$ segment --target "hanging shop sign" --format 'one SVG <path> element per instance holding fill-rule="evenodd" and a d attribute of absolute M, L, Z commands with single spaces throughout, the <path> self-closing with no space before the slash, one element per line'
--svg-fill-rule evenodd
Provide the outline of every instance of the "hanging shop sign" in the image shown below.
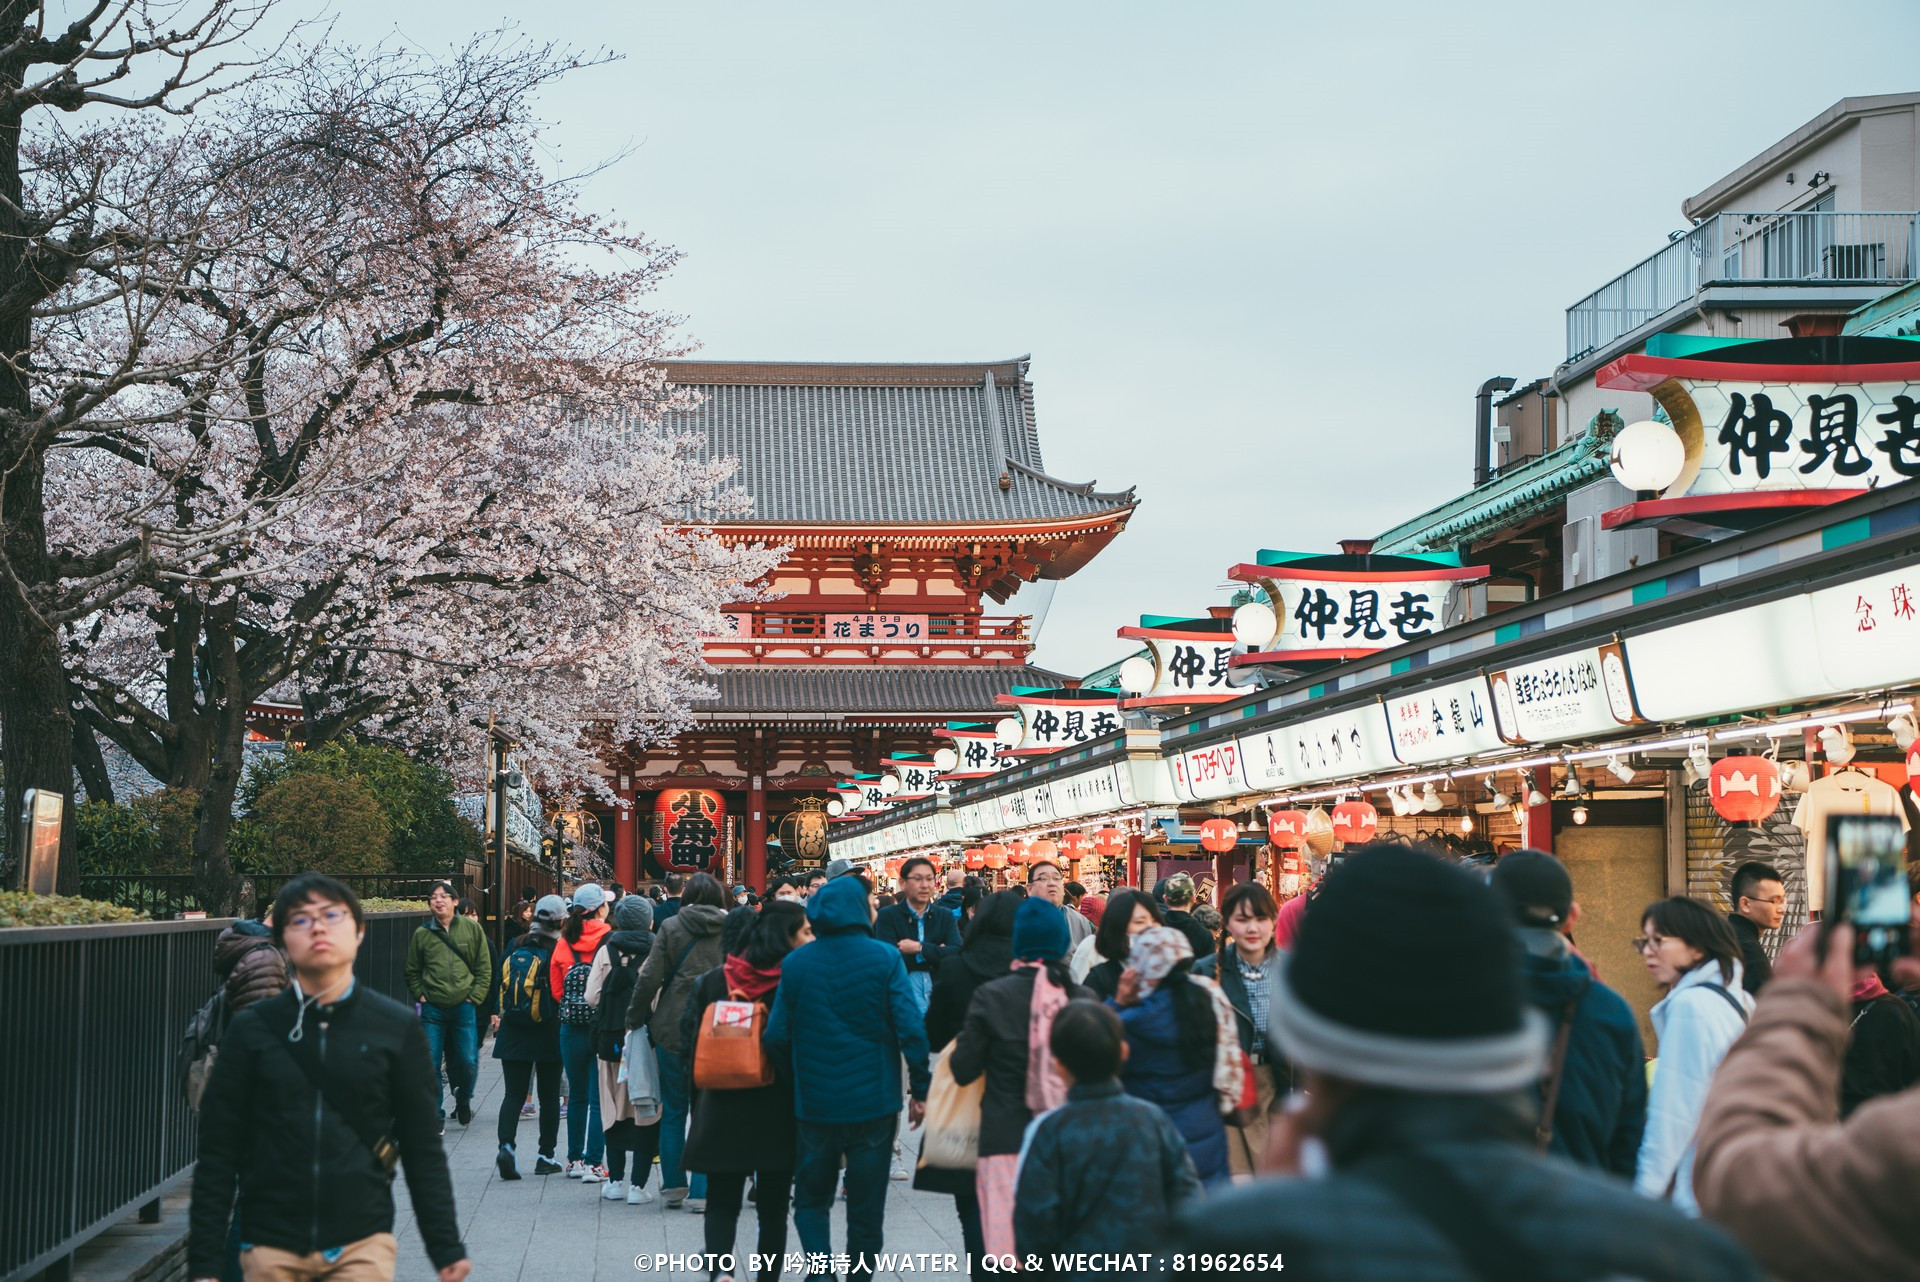
<path fill-rule="evenodd" d="M 1197 801 L 1217 799 L 1248 790 L 1248 785 L 1239 764 L 1241 749 L 1238 741 L 1228 741 L 1186 751 L 1170 758 L 1169 763 L 1176 791 L 1184 800 Z"/>
<path fill-rule="evenodd" d="M 942 777 L 947 780 L 958 781 L 989 777 L 1011 764 L 1013 760 L 1002 755 L 1003 749 L 994 726 L 969 722 L 949 722 L 939 736 L 950 741 L 950 746 L 935 754 L 936 766 L 948 760 L 944 754 L 953 753 L 950 768 L 945 770 Z"/>
<path fill-rule="evenodd" d="M 1627 640 L 1636 708 L 1651 721 L 1673 721 L 1790 704 L 1829 690 L 1821 671 L 1810 599 L 1804 593 L 1632 635 Z"/>
<path fill-rule="evenodd" d="M 1121 666 L 1120 683 L 1130 692 L 1124 706 L 1188 705 L 1223 701 L 1237 696 L 1245 679 L 1235 674 L 1231 665 L 1237 650 L 1231 619 L 1179 619 L 1144 615 L 1139 626 L 1119 628 L 1118 637 L 1146 642 L 1151 655 L 1151 673 L 1146 660 L 1130 660 Z"/>
<path fill-rule="evenodd" d="M 1491 672 L 1488 677 L 1501 736 L 1510 744 L 1553 742 L 1612 731 L 1644 720 L 1636 710 L 1623 647 L 1617 641 Z"/>
<path fill-rule="evenodd" d="M 1674 339 L 1649 345 L 1649 353 L 1624 356 L 1599 372 L 1598 386 L 1648 391 L 1659 401 L 1686 450 L 1680 472 L 1663 491 L 1666 496 L 1726 494 L 1745 491 L 1864 490 L 1920 476 L 1920 404 L 1913 385 L 1920 382 L 1920 349 L 1906 340 L 1850 338 L 1842 342 L 1815 338 L 1724 342 L 1705 348 Z M 1873 246 L 1844 246 L 1849 251 L 1870 251 Z"/>
<path fill-rule="evenodd" d="M 1351 659 L 1410 642 L 1425 640 L 1447 625 L 1449 594 L 1460 585 L 1488 577 L 1488 566 L 1459 566 L 1457 558 L 1359 554 L 1326 556 L 1263 550 L 1255 562 L 1231 567 L 1229 578 L 1258 585 L 1265 593 L 1274 613 L 1274 635 L 1264 644 L 1252 641 L 1253 654 L 1241 662 L 1327 661 Z"/>
<path fill-rule="evenodd" d="M 1068 819 L 1117 810 L 1135 804 L 1130 779 L 1124 766 L 1116 764 L 1050 782 L 1052 809 L 1057 818 Z"/>
<path fill-rule="evenodd" d="M 890 800 L 883 786 L 881 776 L 870 774 L 858 774 L 851 782 L 857 796 L 852 812 L 862 816 L 868 816 L 880 813 L 887 809 Z"/>
<path fill-rule="evenodd" d="M 1088 744 L 1120 729 L 1118 700 L 1114 691 L 1062 689 L 1042 690 L 1018 688 L 1012 693 L 996 696 L 999 703 L 1014 709 L 1020 735 L 1015 746 L 1004 749 L 1003 755 L 1013 757 L 1040 756 Z"/>
<path fill-rule="evenodd" d="M 1809 594 L 1818 665 L 1829 689 L 1843 691 L 1889 686 L 1911 681 L 1920 649 L 1920 566 L 1908 566 Z"/>
<path fill-rule="evenodd" d="M 922 799 L 929 796 L 944 794 L 948 789 L 931 757 L 920 754 L 897 754 L 890 760 L 888 771 L 898 782 L 898 787 L 890 799 L 896 803 Z"/>
<path fill-rule="evenodd" d="M 1236 741 L 1238 762 L 1250 791 L 1275 791 L 1292 785 L 1295 781 L 1293 758 L 1290 748 L 1290 730 L 1281 729 L 1241 737 Z"/>
<path fill-rule="evenodd" d="M 824 619 L 824 636 L 827 641 L 850 641 L 867 644 L 923 641 L 929 637 L 929 617 L 924 614 L 861 613 L 857 614 L 827 614 Z"/>
<path fill-rule="evenodd" d="M 1300 723 L 1285 731 L 1294 784 L 1309 783 L 1388 770 L 1398 765 L 1379 703 L 1372 703 Z"/>
<path fill-rule="evenodd" d="M 1384 706 L 1396 758 L 1408 765 L 1427 764 L 1495 751 L 1505 746 L 1495 719 L 1490 691 L 1485 676 L 1477 676 L 1386 698 Z"/>

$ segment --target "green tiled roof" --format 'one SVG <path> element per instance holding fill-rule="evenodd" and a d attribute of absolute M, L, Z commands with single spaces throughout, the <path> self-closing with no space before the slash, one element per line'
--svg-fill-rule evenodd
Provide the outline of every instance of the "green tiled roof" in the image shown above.
<path fill-rule="evenodd" d="M 1603 410 L 1583 434 L 1547 453 L 1501 474 L 1494 480 L 1386 531 L 1376 540 L 1373 552 L 1411 554 L 1452 549 L 1550 510 L 1563 501 L 1567 493 L 1609 473 L 1609 443 L 1620 425 L 1619 416 Z"/>

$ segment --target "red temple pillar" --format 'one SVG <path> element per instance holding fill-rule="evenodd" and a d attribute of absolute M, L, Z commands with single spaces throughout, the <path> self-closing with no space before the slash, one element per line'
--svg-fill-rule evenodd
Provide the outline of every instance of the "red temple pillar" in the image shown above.
<path fill-rule="evenodd" d="M 624 789 L 619 792 L 619 803 L 616 807 L 614 842 L 614 878 L 630 891 L 640 882 L 638 854 L 638 823 L 632 790 Z"/>
<path fill-rule="evenodd" d="M 764 890 L 767 880 L 767 829 L 764 775 L 755 774 L 750 777 L 750 785 L 747 797 L 747 816 L 744 864 L 742 882 L 757 891 Z"/>

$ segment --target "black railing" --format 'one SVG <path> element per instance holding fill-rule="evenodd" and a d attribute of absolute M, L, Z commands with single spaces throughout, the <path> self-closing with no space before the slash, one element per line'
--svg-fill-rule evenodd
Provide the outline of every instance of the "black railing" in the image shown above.
<path fill-rule="evenodd" d="M 211 964 L 214 940 L 228 919 L 0 930 L 0 1137 L 0 1282 L 15 1282 L 60 1265 L 84 1242 L 158 1199 L 192 1167 L 196 1151 L 195 1126 L 173 1066 L 184 1024 L 215 990 Z M 425 914 L 393 913 L 370 916 L 356 971 L 361 983 L 407 1002 L 403 966 L 408 939 Z"/>
<path fill-rule="evenodd" d="M 194 878 L 189 874 L 82 875 L 78 882 L 81 897 L 109 902 L 146 912 L 156 920 L 165 920 L 202 907 L 193 889 Z M 451 881 L 459 898 L 472 893 L 465 872 L 440 875 L 420 874 L 334 874 L 336 878 L 364 898 L 419 899 L 423 904 L 435 881 Z M 254 885 L 258 907 L 264 911 L 289 875 L 247 875 Z"/>

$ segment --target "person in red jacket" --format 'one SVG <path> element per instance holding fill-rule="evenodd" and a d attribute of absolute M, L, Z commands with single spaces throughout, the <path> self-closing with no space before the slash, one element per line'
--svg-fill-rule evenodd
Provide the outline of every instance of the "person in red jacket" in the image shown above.
<path fill-rule="evenodd" d="M 549 966 L 550 983 L 560 1020 L 559 1034 L 569 1096 L 567 1177 L 597 1184 L 606 1178 L 593 1033 L 594 1008 L 584 995 L 595 955 L 608 933 L 609 896 L 599 884 L 588 882 L 575 889 L 567 920 Z M 578 967 L 580 973 L 569 986 L 569 974 Z"/>

